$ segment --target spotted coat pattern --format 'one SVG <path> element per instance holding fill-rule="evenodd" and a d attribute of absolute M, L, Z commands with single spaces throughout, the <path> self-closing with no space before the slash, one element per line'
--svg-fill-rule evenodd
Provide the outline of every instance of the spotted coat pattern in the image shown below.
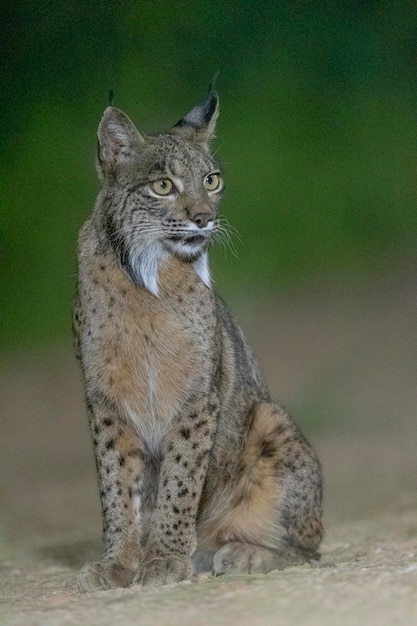
<path fill-rule="evenodd" d="M 124 586 L 134 583 L 158 585 L 190 578 L 195 571 L 210 570 L 218 575 L 230 572 L 263 572 L 315 558 L 322 535 L 320 465 L 313 451 L 291 418 L 271 401 L 263 376 L 235 319 L 211 288 L 206 250 L 220 228 L 217 212 L 222 188 L 219 170 L 208 149 L 218 113 L 217 93 L 211 92 L 206 103 L 195 108 L 168 133 L 143 136 L 122 112 L 109 106 L 100 124 L 97 167 L 102 186 L 92 215 L 85 223 L 79 235 L 77 296 L 74 311 L 75 342 L 84 377 L 88 412 L 94 446 L 102 508 L 104 549 L 102 560 L 85 566 L 78 577 L 81 591 Z"/>

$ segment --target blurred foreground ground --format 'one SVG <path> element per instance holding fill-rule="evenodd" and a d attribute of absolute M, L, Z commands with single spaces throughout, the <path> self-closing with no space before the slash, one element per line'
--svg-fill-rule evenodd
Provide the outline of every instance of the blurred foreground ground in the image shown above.
<path fill-rule="evenodd" d="M 5 357 L 1 375 L 0 390 L 2 434 L 0 438 L 0 624 L 21 625 L 102 624 L 197 625 L 238 623 L 252 625 L 417 624 L 417 551 L 415 373 L 415 273 L 399 268 L 359 285 L 339 280 L 317 283 L 273 298 L 244 302 L 240 319 L 264 369 L 274 397 L 288 406 L 317 450 L 324 466 L 326 535 L 322 561 L 315 567 L 305 566 L 263 576 L 208 579 L 155 590 L 126 589 L 79 596 L 75 593 L 74 576 L 82 563 L 98 555 L 100 548 L 100 520 L 95 473 L 79 373 L 69 345 L 37 354 Z"/>

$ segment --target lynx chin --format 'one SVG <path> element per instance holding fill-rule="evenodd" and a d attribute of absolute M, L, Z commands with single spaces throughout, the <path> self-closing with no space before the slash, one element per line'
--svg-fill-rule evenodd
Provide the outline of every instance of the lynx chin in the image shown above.
<path fill-rule="evenodd" d="M 103 520 L 103 560 L 85 565 L 79 576 L 79 589 L 84 591 L 131 585 L 162 585 L 191 578 L 196 572 L 211 571 L 215 575 L 269 571 L 319 558 L 317 552 L 322 536 L 322 482 L 320 465 L 312 449 L 291 418 L 271 400 L 263 375 L 234 317 L 212 290 L 207 252 L 219 229 L 218 209 L 223 187 L 220 169 L 211 154 L 209 145 L 218 115 L 218 94 L 212 90 L 204 104 L 197 106 L 166 133 L 143 135 L 123 112 L 113 107 L 106 108 L 99 126 L 97 168 L 101 188 L 92 214 L 80 231 L 78 253 L 78 284 L 74 315 L 75 342 L 84 377 L 88 413 L 96 459 Z"/>

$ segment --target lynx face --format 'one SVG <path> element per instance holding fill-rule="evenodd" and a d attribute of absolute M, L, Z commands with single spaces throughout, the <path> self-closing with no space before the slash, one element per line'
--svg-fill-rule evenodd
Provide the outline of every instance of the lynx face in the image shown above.
<path fill-rule="evenodd" d="M 209 286 L 210 279 L 206 257 L 207 247 L 218 229 L 217 210 L 223 186 L 218 167 L 209 154 L 208 143 L 213 131 L 218 109 L 215 93 L 202 107 L 197 107 L 168 133 L 148 136 L 141 135 L 126 115 L 110 106 L 105 112 L 98 131 L 99 142 L 98 169 L 103 185 L 98 204 L 104 219 L 108 238 L 124 269 L 137 284 L 141 284 L 154 294 L 158 295 L 158 266 L 167 255 L 172 254 L 191 262 L 204 282 Z"/>

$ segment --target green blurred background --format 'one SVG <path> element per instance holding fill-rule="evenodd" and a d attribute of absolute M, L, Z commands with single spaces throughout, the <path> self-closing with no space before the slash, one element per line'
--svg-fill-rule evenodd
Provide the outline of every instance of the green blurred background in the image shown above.
<path fill-rule="evenodd" d="M 71 307 L 75 281 L 77 232 L 92 208 L 98 188 L 94 166 L 97 127 L 112 88 L 116 102 L 145 133 L 168 128 L 203 98 L 215 73 L 222 109 L 214 146 L 227 185 L 222 211 L 241 237 L 232 237 L 237 256 L 217 245 L 211 252 L 215 286 L 238 316 L 265 373 L 273 397 L 289 408 L 319 453 L 325 471 L 326 524 L 380 512 L 415 509 L 415 349 L 415 309 L 417 213 L 415 209 L 416 74 L 417 4 L 405 1 L 283 0 L 279 2 L 222 0 L 185 2 L 102 2 L 18 0 L 3 8 L 1 38 L 1 220 L 0 423 L 0 558 L 3 535 L 15 545 L 29 545 L 34 537 L 73 545 L 73 533 L 97 539 L 100 526 L 97 488 L 80 373 L 71 346 Z"/>
<path fill-rule="evenodd" d="M 278 2 L 223 0 L 184 2 L 57 2 L 20 0 L 3 9 L 2 49 L 3 79 L 1 94 L 2 318 L 2 348 L 9 350 L 57 341 L 70 333 L 70 310 L 74 284 L 77 231 L 92 208 L 98 186 L 94 170 L 97 125 L 107 102 L 109 88 L 115 91 L 115 104 L 127 112 L 144 133 L 169 127 L 203 98 L 213 76 L 219 72 L 216 86 L 222 103 L 215 147 L 227 185 L 222 211 L 241 235 L 233 240 L 239 259 L 221 249 L 213 250 L 214 274 L 219 291 L 241 301 L 250 290 L 270 294 L 286 286 L 338 271 L 356 277 L 374 268 L 390 266 L 415 258 L 417 221 L 414 192 L 416 79 L 415 75 L 416 7 L 412 1 L 362 1 L 285 0 Z"/>

